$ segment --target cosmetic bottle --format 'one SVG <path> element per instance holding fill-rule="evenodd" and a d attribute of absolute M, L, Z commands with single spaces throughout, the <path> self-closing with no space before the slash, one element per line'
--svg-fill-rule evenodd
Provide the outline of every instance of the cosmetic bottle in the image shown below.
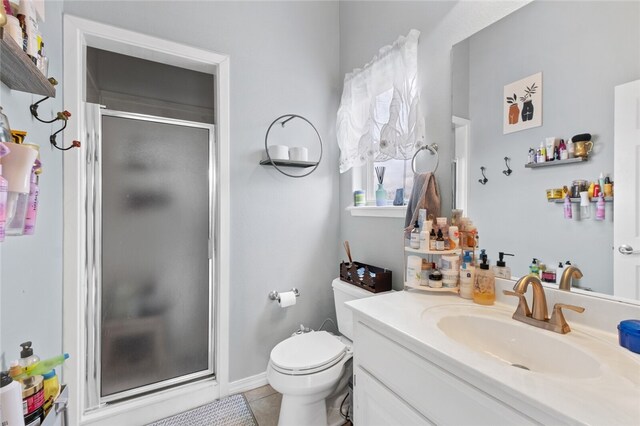
<path fill-rule="evenodd" d="M 564 160 L 568 159 L 568 155 L 567 148 L 565 144 L 564 139 L 561 139 L 559 143 L 558 150 L 559 150 L 560 160 Z"/>
<path fill-rule="evenodd" d="M 534 149 L 533 148 L 529 148 L 528 155 L 528 162 L 529 164 L 537 162 L 536 161 L 536 153 Z"/>
<path fill-rule="evenodd" d="M 436 243 L 436 250 L 439 251 L 443 251 L 444 249 L 444 241 L 443 234 L 441 229 L 439 229 L 437 234 Z"/>
<path fill-rule="evenodd" d="M 550 138 L 546 138 L 546 148 L 545 146 L 546 154 L 546 160 L 548 161 L 552 161 L 556 158 L 554 158 L 555 152 L 555 138 L 551 137 Z"/>
<path fill-rule="evenodd" d="M 605 178 L 603 172 L 601 172 L 599 176 L 599 183 L 601 190 L 603 190 L 605 182 Z"/>
<path fill-rule="evenodd" d="M 541 162 L 545 162 L 547 159 L 547 150 L 545 146 L 544 142 L 543 140 L 540 144 L 540 148 L 539 146 L 541 156 L 540 161 Z"/>
<path fill-rule="evenodd" d="M 429 246 L 429 232 L 427 228 L 427 221 L 424 221 L 423 224 L 421 232 L 420 231 L 419 248 L 421 250 L 427 250 Z"/>
<path fill-rule="evenodd" d="M 572 205 L 570 197 L 568 193 L 565 197 L 564 204 L 564 218 L 567 219 L 571 219 L 572 217 Z"/>
<path fill-rule="evenodd" d="M 485 253 L 481 258 L 482 263 L 480 265 L 479 269 L 477 270 L 473 289 L 473 301 L 478 304 L 485 305 L 493 305 L 495 301 L 495 277 L 492 270 L 489 267 L 488 259 Z"/>
<path fill-rule="evenodd" d="M 11 379 L 11 377 L 4 372 L 0 372 L 0 406 L 3 410 L 0 410 L 0 424 L 3 426 L 24 426 L 22 391 L 20 383 Z"/>
<path fill-rule="evenodd" d="M 437 237 L 434 229 L 432 228 L 430 233 L 429 240 L 429 250 L 434 251 L 436 250 L 436 243 Z"/>
<path fill-rule="evenodd" d="M 24 235 L 33 235 L 35 231 L 38 203 L 39 191 L 38 182 L 38 178 L 35 167 L 32 171 L 31 178 L 30 190 L 24 226 Z"/>
<path fill-rule="evenodd" d="M 509 253 L 499 252 L 499 260 L 496 262 L 496 266 L 494 266 L 493 270 L 495 277 L 507 279 L 511 279 L 511 268 L 507 266 L 504 260 L 504 256 L 515 256 Z"/>
<path fill-rule="evenodd" d="M 0 164 L 0 242 L 4 241 L 5 237 L 6 221 L 6 214 L 8 187 L 8 182 L 2 175 L 2 164 Z"/>
<path fill-rule="evenodd" d="M 414 249 L 419 249 L 420 247 L 420 232 L 419 223 L 417 219 L 414 224 L 414 228 L 411 232 L 410 243 L 410 247 Z"/>
<path fill-rule="evenodd" d="M 605 205 L 604 194 L 600 192 L 598 200 L 596 204 L 596 214 L 595 219 L 601 221 L 605 219 Z"/>
<path fill-rule="evenodd" d="M 459 230 L 457 226 L 450 226 L 449 229 L 449 238 L 451 246 L 450 249 L 454 249 L 458 248 L 459 244 Z"/>
<path fill-rule="evenodd" d="M 587 191 L 584 191 L 580 192 L 580 219 L 586 219 L 590 218 L 590 204 L 589 195 Z"/>

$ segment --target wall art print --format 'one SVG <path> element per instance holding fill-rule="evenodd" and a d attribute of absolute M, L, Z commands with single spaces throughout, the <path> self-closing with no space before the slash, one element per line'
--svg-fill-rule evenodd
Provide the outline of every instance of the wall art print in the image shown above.
<path fill-rule="evenodd" d="M 542 72 L 540 72 L 504 86 L 503 103 L 504 103 L 503 122 L 503 133 L 506 134 L 535 127 L 542 126 Z"/>

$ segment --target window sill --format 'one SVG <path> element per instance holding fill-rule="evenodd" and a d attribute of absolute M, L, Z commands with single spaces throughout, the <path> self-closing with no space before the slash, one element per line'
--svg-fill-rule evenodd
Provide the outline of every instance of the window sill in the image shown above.
<path fill-rule="evenodd" d="M 406 215 L 406 210 L 407 206 L 390 206 L 357 206 L 359 207 L 351 206 L 345 209 L 350 212 L 351 216 L 370 217 L 404 218 Z"/>

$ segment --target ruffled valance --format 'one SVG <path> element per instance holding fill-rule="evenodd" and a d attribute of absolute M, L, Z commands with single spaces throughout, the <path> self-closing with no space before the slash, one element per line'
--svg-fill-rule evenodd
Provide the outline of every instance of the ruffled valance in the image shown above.
<path fill-rule="evenodd" d="M 364 165 L 369 161 L 385 161 L 391 159 L 410 159 L 417 148 L 424 144 L 424 120 L 420 112 L 419 91 L 417 81 L 417 49 L 420 32 L 414 29 L 405 37 L 401 36 L 392 45 L 381 48 L 377 56 L 362 69 L 357 69 L 345 76 L 343 93 L 337 116 L 337 137 L 340 150 L 340 172 L 343 173 L 352 167 Z"/>

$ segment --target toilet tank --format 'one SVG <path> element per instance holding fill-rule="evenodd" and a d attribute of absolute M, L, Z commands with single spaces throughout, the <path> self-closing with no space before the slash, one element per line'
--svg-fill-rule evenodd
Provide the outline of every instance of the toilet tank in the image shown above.
<path fill-rule="evenodd" d="M 352 341 L 353 341 L 353 322 L 352 311 L 344 305 L 345 302 L 374 296 L 383 293 L 373 293 L 360 288 L 356 286 L 342 281 L 338 278 L 335 278 L 332 283 L 337 321 L 337 325 L 340 333 Z"/>

